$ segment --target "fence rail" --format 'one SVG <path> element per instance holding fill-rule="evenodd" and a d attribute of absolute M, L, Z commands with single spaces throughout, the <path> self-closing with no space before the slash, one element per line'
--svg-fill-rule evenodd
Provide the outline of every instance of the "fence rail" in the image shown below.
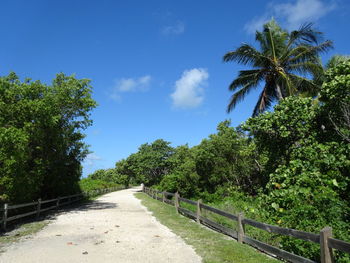
<path fill-rule="evenodd" d="M 39 218 L 40 214 L 47 211 L 52 210 L 58 209 L 60 207 L 70 204 L 74 203 L 81 200 L 86 197 L 94 196 L 105 193 L 120 190 L 124 188 L 120 187 L 113 187 L 110 188 L 95 190 L 67 196 L 59 197 L 55 199 L 45 200 L 38 199 L 38 201 L 27 203 L 22 204 L 10 205 L 6 203 L 4 205 L 0 210 L 2 213 L 2 217 L 0 220 L 0 224 L 2 225 L 2 229 L 6 231 L 7 224 L 8 222 L 33 215 L 36 215 L 37 218 Z M 20 208 L 31 207 L 31 206 L 36 207 L 31 211 L 27 211 L 24 213 L 20 213 L 9 216 L 9 210 L 15 210 Z M 42 206 L 50 203 L 55 203 L 47 207 Z"/>
<path fill-rule="evenodd" d="M 177 212 L 196 220 L 199 223 L 207 226 L 219 232 L 223 233 L 236 239 L 241 243 L 245 243 L 276 257 L 295 263 L 317 263 L 314 261 L 303 257 L 262 242 L 246 235 L 244 231 L 244 225 L 248 225 L 269 232 L 292 237 L 306 241 L 320 244 L 321 257 L 321 263 L 333 263 L 334 261 L 332 249 L 336 249 L 350 254 L 350 243 L 340 240 L 332 238 L 332 230 L 330 227 L 326 227 L 320 231 L 320 234 L 311 233 L 293 229 L 285 228 L 264 223 L 249 219 L 244 217 L 243 212 L 236 215 L 221 210 L 204 204 L 199 200 L 195 201 L 180 197 L 178 193 L 163 192 L 147 187 L 143 187 L 142 191 L 155 199 L 174 206 Z M 229 228 L 202 216 L 202 210 L 204 209 L 237 222 L 237 229 L 233 229 Z M 181 202 L 184 202 L 196 206 L 196 213 L 185 208 L 181 207 Z M 173 197 L 173 200 L 166 198 L 170 196 Z M 158 197 L 160 193 L 163 197 Z"/>

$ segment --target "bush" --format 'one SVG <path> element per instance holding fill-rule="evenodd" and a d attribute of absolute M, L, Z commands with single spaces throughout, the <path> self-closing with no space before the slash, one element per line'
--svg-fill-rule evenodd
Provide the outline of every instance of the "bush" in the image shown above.
<path fill-rule="evenodd" d="M 120 186 L 120 185 L 113 183 L 100 180 L 96 179 L 95 180 L 90 178 L 84 178 L 80 180 L 79 184 L 81 191 L 86 192 L 87 192 L 95 190 L 108 188 Z"/>

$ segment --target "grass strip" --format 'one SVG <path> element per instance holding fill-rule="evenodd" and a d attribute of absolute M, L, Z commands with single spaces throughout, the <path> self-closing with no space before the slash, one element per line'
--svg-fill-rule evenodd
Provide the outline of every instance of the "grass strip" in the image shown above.
<path fill-rule="evenodd" d="M 243 263 L 277 263 L 278 261 L 269 257 L 247 245 L 241 244 L 222 234 L 213 231 L 187 218 L 177 214 L 174 207 L 155 200 L 143 193 L 136 193 L 135 196 L 141 200 L 142 204 L 148 208 L 159 221 L 161 223 L 170 229 L 177 235 L 181 237 L 185 242 L 193 247 L 198 255 L 201 257 L 204 263 L 222 263 L 226 262 Z"/>

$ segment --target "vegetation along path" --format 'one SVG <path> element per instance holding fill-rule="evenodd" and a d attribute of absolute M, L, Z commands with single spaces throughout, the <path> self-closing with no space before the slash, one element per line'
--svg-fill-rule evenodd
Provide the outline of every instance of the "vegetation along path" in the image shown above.
<path fill-rule="evenodd" d="M 133 195 L 138 189 L 134 188 L 106 194 L 89 204 L 60 215 L 49 225 L 30 239 L 23 240 L 7 247 L 5 252 L 0 255 L 0 262 L 19 262 L 23 263 L 30 262 L 61 262 L 136 262 L 201 262 L 201 258 L 196 254 L 193 248 L 185 244 L 183 240 L 174 234 L 167 228 L 159 223 Z"/>

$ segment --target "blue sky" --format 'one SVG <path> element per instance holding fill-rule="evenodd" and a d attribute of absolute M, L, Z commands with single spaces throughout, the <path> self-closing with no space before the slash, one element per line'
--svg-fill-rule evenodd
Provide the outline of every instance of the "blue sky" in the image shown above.
<path fill-rule="evenodd" d="M 191 146 L 198 144 L 202 139 L 215 132 L 218 122 L 231 118 L 234 127 L 250 117 L 258 93 L 252 93 L 230 115 L 225 112 L 230 95 L 228 85 L 242 67 L 236 64 L 222 62 L 222 56 L 228 51 L 235 49 L 243 42 L 254 43 L 254 31 L 261 28 L 262 24 L 273 17 L 285 28 L 295 29 L 305 22 L 314 22 L 317 29 L 325 33 L 325 38 L 334 40 L 335 48 L 322 58 L 325 62 L 332 54 L 349 54 L 350 35 L 348 27 L 350 20 L 350 1 L 346 0 L 237 1 L 191 0 L 106 1 L 50 0 L 1 0 L 2 14 L 0 18 L 0 75 L 14 71 L 22 78 L 28 77 L 49 83 L 57 73 L 75 74 L 79 78 L 91 78 L 94 90 L 93 97 L 100 105 L 92 112 L 93 126 L 86 131 L 87 136 L 85 140 L 92 152 L 84 162 L 84 176 L 97 169 L 114 167 L 115 162 L 138 150 L 139 145 L 161 138 L 171 142 L 175 146 L 187 143 Z"/>

